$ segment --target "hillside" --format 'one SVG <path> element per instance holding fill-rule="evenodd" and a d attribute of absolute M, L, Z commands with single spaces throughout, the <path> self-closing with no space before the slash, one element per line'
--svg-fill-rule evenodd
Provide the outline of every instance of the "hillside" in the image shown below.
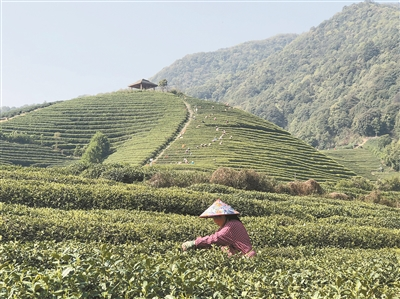
<path fill-rule="evenodd" d="M 380 179 L 389 177 L 394 174 L 396 174 L 387 167 L 383 166 L 380 160 L 370 151 L 366 149 L 362 148 L 357 148 L 353 149 L 347 149 L 325 150 L 321 152 L 341 164 L 350 169 L 359 175 L 373 181 Z"/>
<path fill-rule="evenodd" d="M 305 180 L 312 178 L 321 181 L 332 181 L 353 176 L 353 172 L 345 168 L 275 125 L 251 114 L 229 106 L 193 98 L 182 98 L 170 93 L 130 91 L 122 91 L 61 102 L 2 122 L 2 136 L 7 136 L 8 141 L 2 140 L 0 163 L 33 166 L 63 165 L 78 161 L 79 157 L 76 153 L 82 150 L 97 131 L 104 133 L 110 140 L 113 152 L 104 163 L 128 163 L 134 165 L 145 165 L 151 161 L 152 166 L 206 171 L 210 172 L 222 166 L 226 167 L 254 169 L 266 173 L 283 181 L 298 179 Z"/>
<path fill-rule="evenodd" d="M 172 94 L 132 91 L 128 90 L 78 98 L 57 103 L 45 108 L 33 111 L 0 123 L 3 136 L 1 147 L 2 154 L 0 158 L 1 163 L 12 163 L 27 166 L 45 166 L 57 164 L 59 165 L 76 161 L 74 154 L 79 153 L 89 142 L 92 136 L 98 131 L 103 132 L 109 139 L 114 152 L 107 158 L 111 162 L 128 162 L 134 164 L 143 164 L 168 142 L 172 136 L 178 132 L 181 125 L 186 121 L 187 113 L 183 101 Z M 7 142 L 3 139 L 7 139 L 15 142 Z"/>
<path fill-rule="evenodd" d="M 229 103 L 275 123 L 315 147 L 326 149 L 355 141 L 362 136 L 371 136 L 389 134 L 398 138 L 400 134 L 400 54 L 398 50 L 400 21 L 398 6 L 364 2 L 344 7 L 343 11 L 309 31 L 297 37 L 280 50 L 252 64 L 245 69 L 225 73 L 223 65 L 219 68 L 223 71 L 214 74 L 214 84 L 205 85 L 200 82 L 198 86 L 180 85 L 183 91 L 193 96 Z M 191 67 L 195 55 L 184 57 L 179 63 L 171 65 L 169 73 L 161 72 L 170 83 L 177 82 L 191 73 L 193 83 L 206 75 L 198 72 L 199 68 Z M 208 56 L 215 59 L 212 63 L 218 65 L 230 59 L 220 60 L 216 54 Z M 176 74 L 177 78 L 169 75 Z"/>
<path fill-rule="evenodd" d="M 206 52 L 191 54 L 184 57 L 178 60 L 171 65 L 164 68 L 158 73 L 150 79 L 154 82 L 158 82 L 167 77 L 168 84 L 200 99 L 212 99 L 217 101 L 225 94 L 226 90 L 231 85 L 227 85 L 226 79 L 232 77 L 232 75 L 246 70 L 252 65 L 257 63 L 275 53 L 280 51 L 288 44 L 296 38 L 297 34 L 282 34 L 264 40 L 256 41 L 251 41 L 229 48 L 221 49 L 214 52 Z"/>
<path fill-rule="evenodd" d="M 226 105 L 190 98 L 185 99 L 190 105 L 194 114 L 189 124 L 176 141 L 157 159 L 156 164 L 177 167 L 181 169 L 214 170 L 218 167 L 227 167 L 253 169 L 267 173 L 283 181 L 296 179 L 305 180 L 313 178 L 319 181 L 334 180 L 350 176 L 354 173 L 349 171 L 342 166 L 320 153 L 310 146 L 273 124 L 239 109 Z"/>

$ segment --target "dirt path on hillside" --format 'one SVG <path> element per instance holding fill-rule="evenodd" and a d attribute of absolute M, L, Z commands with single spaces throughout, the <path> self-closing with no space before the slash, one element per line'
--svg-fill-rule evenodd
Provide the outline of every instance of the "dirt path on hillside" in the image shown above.
<path fill-rule="evenodd" d="M 181 133 L 163 149 L 160 154 L 153 159 L 153 163 L 157 162 L 157 161 L 165 152 L 170 146 L 173 143 L 181 137 L 184 133 L 192 120 L 194 113 L 189 104 L 185 101 L 184 100 L 184 105 L 185 103 L 187 109 L 189 112 L 189 116 L 188 120 L 185 124 L 181 131 Z"/>
<path fill-rule="evenodd" d="M 31 111 L 22 113 L 9 118 L 2 118 L 0 119 L 0 123 L 3 122 L 4 122 L 8 121 L 17 117 L 23 116 L 27 114 L 38 110 L 43 109 L 44 108 L 38 108 L 36 109 L 35 109 Z"/>
<path fill-rule="evenodd" d="M 377 137 L 364 137 L 362 143 L 358 144 L 355 148 L 359 148 L 363 146 L 368 140 L 373 139 L 379 138 Z"/>

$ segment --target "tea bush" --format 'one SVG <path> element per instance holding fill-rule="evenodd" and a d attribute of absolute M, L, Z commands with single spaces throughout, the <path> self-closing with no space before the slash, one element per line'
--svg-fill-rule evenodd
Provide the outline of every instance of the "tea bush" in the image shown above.
<path fill-rule="evenodd" d="M 389 250 L 347 250 L 330 248 L 316 249 L 309 247 L 263 248 L 254 259 L 228 258 L 219 250 L 207 250 L 182 253 L 177 242 L 148 242 L 140 244 L 109 245 L 101 243 L 57 242 L 34 242 L 30 243 L 10 242 L 0 244 L 0 261 L 2 265 L 0 285 L 0 296 L 4 298 L 179 298 L 330 298 L 338 297 L 349 298 L 399 298 L 400 286 L 399 261 L 394 252 Z"/>

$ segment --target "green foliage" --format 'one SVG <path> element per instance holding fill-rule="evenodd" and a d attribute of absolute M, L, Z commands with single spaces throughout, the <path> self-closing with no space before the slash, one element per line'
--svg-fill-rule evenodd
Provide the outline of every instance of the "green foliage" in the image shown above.
<path fill-rule="evenodd" d="M 106 157 L 110 154 L 110 143 L 107 136 L 105 135 L 101 132 L 96 132 L 96 134 L 92 137 L 88 146 L 82 156 L 81 160 L 85 163 L 99 163 L 103 162 Z"/>
<path fill-rule="evenodd" d="M 27 144 L 34 143 L 35 139 L 34 136 L 28 134 L 23 132 L 19 132 L 16 130 L 7 134 L 7 133 L 0 132 L 0 140 L 4 140 L 4 141 L 16 143 Z"/>
<path fill-rule="evenodd" d="M 333 150 L 326 150 L 321 152 L 348 168 L 354 171 L 359 176 L 361 176 L 372 181 L 376 181 L 383 178 L 387 175 L 394 172 L 389 168 L 384 166 L 382 159 L 382 154 L 378 147 L 381 142 L 381 138 L 386 141 L 386 135 L 381 137 L 370 139 L 361 147 L 350 146 L 350 148 L 337 148 Z M 373 147 L 372 144 L 376 144 Z"/>
<path fill-rule="evenodd" d="M 184 90 L 185 93 L 192 94 L 201 99 L 216 99 L 221 97 L 225 94 L 226 90 L 232 86 L 232 82 L 239 79 L 238 72 L 245 70 L 254 64 L 283 49 L 283 47 L 291 42 L 297 35 L 293 34 L 287 34 L 276 36 L 267 40 L 247 42 L 232 48 L 222 49 L 215 52 L 191 54 L 177 61 L 170 66 L 165 68 L 150 79 L 154 81 L 162 80 L 167 77 L 169 85 Z M 216 72 L 218 75 L 217 79 L 215 76 Z"/>
<path fill-rule="evenodd" d="M 19 143 L 5 141 L 0 139 L 0 146 L 1 150 L 0 161 L 0 165 L 17 165 L 26 166 L 43 167 L 54 166 L 62 164 L 67 164 L 72 161 L 65 156 L 64 156 L 62 151 L 55 151 L 49 147 L 43 147 L 39 145 L 26 143 L 23 144 Z"/>
<path fill-rule="evenodd" d="M 154 187 L 186 187 L 190 186 L 194 184 L 198 184 L 202 183 L 209 182 L 209 174 L 201 172 L 187 171 L 179 171 L 167 170 L 161 172 L 159 171 L 152 176 L 146 183 Z"/>
<path fill-rule="evenodd" d="M 140 211 L 116 210 L 86 210 L 61 210 L 45 208 L 29 208 L 18 205 L 0 204 L 1 212 L 5 219 L 0 231 L 4 242 L 14 240 L 25 241 L 59 241 L 71 240 L 104 242 L 115 244 L 133 243 L 137 244 L 152 241 L 161 241 L 177 242 L 212 233 L 215 228 L 212 221 L 207 221 L 196 216 L 190 216 Z M 254 248 L 289 246 L 309 246 L 320 248 L 329 246 L 340 248 L 356 248 L 373 249 L 398 247 L 400 243 L 399 223 L 395 221 L 391 223 L 399 214 L 394 211 L 380 211 L 380 216 L 376 210 L 368 213 L 368 220 L 356 219 L 358 215 L 366 212 L 367 206 L 360 213 L 348 216 L 344 215 L 345 211 L 339 209 L 329 212 L 323 208 L 318 208 L 305 204 L 304 208 L 315 213 L 316 217 L 309 216 L 303 217 L 299 210 L 295 213 L 288 211 L 289 207 L 288 203 L 277 206 L 277 210 L 285 214 L 274 212 L 267 217 L 242 217 L 243 222 L 248 229 Z"/>
<path fill-rule="evenodd" d="M 148 242 L 144 244 L 111 245 L 99 243 L 82 243 L 70 241 L 61 243 L 47 242 L 28 243 L 14 242 L 1 244 L 2 260 L 2 279 L 0 286 L 2 297 L 35 298 L 168 298 L 268 298 L 278 297 L 284 299 L 295 298 L 333 298 L 339 296 L 351 298 L 398 298 L 400 274 L 398 264 L 398 258 L 393 250 L 347 250 L 331 248 L 317 249 L 308 247 L 292 248 L 265 248 L 259 251 L 260 255 L 252 259 L 230 259 L 218 250 L 198 251 L 182 254 L 177 244 L 170 242 Z"/>
<path fill-rule="evenodd" d="M 213 52 L 188 55 L 156 74 L 154 79 L 168 78 L 171 86 L 178 86 L 188 95 L 219 102 L 227 102 L 275 123 L 315 147 L 325 149 L 354 142 L 361 137 L 388 134 L 398 139 L 400 124 L 399 96 L 400 80 L 400 54 L 398 50 L 398 28 L 399 10 L 396 6 L 367 2 L 345 6 L 341 12 L 305 33 L 298 36 L 278 36 L 259 42 L 252 42 Z M 258 53 L 254 55 L 255 48 Z"/>
<path fill-rule="evenodd" d="M 340 180 L 336 185 L 337 188 L 355 188 L 364 190 L 369 191 L 373 190 L 374 186 L 372 182 L 371 182 L 367 179 L 363 177 L 357 177 L 354 177 L 349 180 Z"/>
<path fill-rule="evenodd" d="M 60 101 L 55 101 L 57 102 L 47 102 L 40 104 L 26 105 L 19 107 L 9 107 L 5 106 L 1 107 L 1 111 L 0 118 L 4 118 L 8 119 L 29 112 L 39 109 L 47 107 L 56 103 Z"/>
<path fill-rule="evenodd" d="M 205 192 L 201 189 L 191 188 L 192 190 L 179 188 L 157 189 L 141 184 L 126 185 L 103 179 L 96 180 L 73 176 L 67 173 L 63 173 L 63 169 L 50 169 L 45 172 L 36 170 L 19 170 L 11 167 L 1 171 L 0 197 L 2 202 L 22 204 L 33 207 L 46 207 L 66 209 L 125 209 L 138 209 L 152 211 L 162 211 L 171 213 L 199 215 L 214 201 L 219 198 L 235 206 L 243 215 L 264 216 L 274 213 L 292 215 L 296 214 L 303 218 L 308 214 L 316 216 L 335 214 L 336 209 L 330 205 L 336 203 L 323 198 L 318 200 L 325 205 L 323 212 L 317 209 L 306 210 L 305 206 L 316 202 L 315 197 L 295 197 L 285 194 L 280 194 L 230 189 L 216 189 L 212 187 Z M 364 187 L 365 183 L 370 188 L 369 182 L 356 180 L 358 186 Z M 279 208 L 281 204 L 285 206 L 291 204 L 291 208 L 286 211 Z M 271 205 L 271 201 L 279 203 L 279 205 Z M 347 208 L 351 208 L 354 203 L 349 203 Z M 298 200 L 302 201 L 301 205 L 296 204 Z M 346 186 L 354 187 L 355 183 Z M 305 204 L 309 200 L 313 202 L 309 204 Z M 330 191 L 331 187 L 325 186 Z M 359 217 L 365 217 L 362 213 Z M 358 193 L 363 193 L 358 189 Z"/>
<path fill-rule="evenodd" d="M 389 191 L 400 191 L 400 178 L 398 177 L 393 177 L 395 178 L 390 178 L 385 180 L 381 180 L 377 182 L 378 188 L 382 190 Z"/>
<path fill-rule="evenodd" d="M 7 135 L 16 130 L 33 137 L 34 144 L 29 144 L 29 151 L 24 147 L 25 154 L 20 158 L 18 147 L 22 147 L 20 143 L 8 144 L 2 147 L 3 153 L 0 157 L 0 164 L 9 163 L 24 165 L 38 165 L 39 161 L 43 166 L 54 165 L 65 165 L 75 161 L 74 154 L 76 147 L 82 148 L 88 144 L 95 133 L 99 130 L 107 136 L 114 151 L 107 159 L 106 163 L 131 163 L 135 165 L 143 165 L 171 140 L 176 134 L 182 124 L 186 121 L 187 115 L 184 104 L 182 100 L 170 94 L 157 92 L 136 92 L 124 90 L 115 92 L 82 97 L 66 101 L 58 102 L 43 109 L 36 109 L 24 115 L 1 122 L 3 135 Z M 49 152 L 57 146 L 58 152 L 51 153 L 55 160 L 51 161 L 50 154 L 45 158 L 40 157 L 42 152 Z M 63 159 L 57 158 L 60 154 L 65 157 Z M 55 138 L 55 133 L 59 133 L 58 138 Z"/>
<path fill-rule="evenodd" d="M 381 116 L 380 110 L 376 109 L 371 109 L 366 112 L 362 114 L 354 121 L 355 123 L 355 128 L 361 136 L 376 136 L 381 130 L 381 124 L 380 120 Z"/>
<path fill-rule="evenodd" d="M 237 170 L 250 169 L 281 181 L 306 180 L 312 178 L 320 182 L 325 181 L 333 181 L 354 175 L 354 173 L 323 155 L 307 144 L 298 140 L 285 131 L 273 124 L 227 105 L 200 100 L 188 97 L 184 100 L 189 104 L 193 112 L 192 117 L 185 129 L 181 131 L 179 138 L 172 143 L 156 161 L 157 167 L 165 167 L 183 170 L 199 170 L 209 172 L 215 171 L 218 167 L 227 167 Z"/>
<path fill-rule="evenodd" d="M 159 81 L 158 85 L 161 87 L 162 91 L 164 91 L 168 84 L 167 80 L 165 79 L 163 79 Z"/>
<path fill-rule="evenodd" d="M 385 147 L 384 152 L 384 157 L 386 164 L 392 167 L 399 172 L 400 172 L 400 140 L 396 142 L 393 142 L 389 145 Z"/>
<path fill-rule="evenodd" d="M 116 178 L 132 169 L 130 165 L 92 165 L 76 164 L 69 167 L 42 169 L 5 166 L 0 169 L 0 233 L 2 239 L 0 246 L 0 297 L 9 298 L 258 298 L 332 298 L 336 297 L 357 298 L 397 298 L 400 291 L 400 273 L 399 260 L 400 234 L 399 209 L 357 201 L 344 201 L 323 198 L 240 190 L 220 185 L 196 184 L 187 189 L 181 188 L 156 189 L 142 184 L 124 184 L 102 178 L 92 179 L 71 175 L 72 171 L 81 174 L 90 168 L 98 176 L 109 175 Z M 239 257 L 230 258 L 218 248 L 182 252 L 180 245 L 183 241 L 210 234 L 216 230 L 214 222 L 197 216 L 216 199 L 220 198 L 241 212 L 241 220 L 248 231 L 257 255 L 252 258 Z M 384 195 L 383 191 L 374 198 Z M 189 179 L 193 173 L 187 173 Z"/>
<path fill-rule="evenodd" d="M 108 139 L 113 152 L 105 158 L 104 164 L 127 163 L 137 166 L 154 167 L 161 170 L 166 169 L 197 171 L 211 173 L 219 167 L 229 167 L 237 170 L 250 169 L 281 181 L 306 180 L 312 178 L 320 182 L 336 180 L 353 176 L 352 172 L 318 152 L 313 148 L 276 126 L 264 120 L 230 106 L 191 98 L 185 96 L 179 97 L 170 93 L 120 91 L 113 93 L 65 101 L 6 122 L 3 128 L 3 134 L 9 134 L 11 128 L 22 128 L 34 136 L 34 144 L 22 145 L 1 140 L 3 153 L 0 157 L 0 163 L 41 166 L 64 165 L 75 162 L 80 156 L 81 152 L 86 151 L 81 161 L 97 163 L 104 158 L 100 156 L 101 148 L 93 145 L 89 146 L 90 139 L 100 130 Z M 87 169 L 84 175 L 91 178 L 98 177 L 104 171 L 99 168 Z M 117 170 L 111 177 L 118 177 L 121 170 Z M 117 180 L 130 181 L 129 177 L 125 180 L 123 175 Z"/>

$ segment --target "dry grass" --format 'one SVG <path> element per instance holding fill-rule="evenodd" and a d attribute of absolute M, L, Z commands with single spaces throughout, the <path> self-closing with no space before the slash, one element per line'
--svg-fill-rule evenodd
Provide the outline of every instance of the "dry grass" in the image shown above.
<path fill-rule="evenodd" d="M 347 194 L 343 193 L 336 192 L 332 192 L 328 194 L 327 193 L 327 197 L 332 199 L 349 200 L 350 200 L 350 198 Z"/>
<path fill-rule="evenodd" d="M 287 187 L 286 190 L 289 191 L 289 194 L 294 195 L 320 195 L 324 193 L 323 189 L 322 188 L 318 182 L 312 179 L 311 179 L 304 182 L 298 181 L 291 182 L 287 183 Z"/>

